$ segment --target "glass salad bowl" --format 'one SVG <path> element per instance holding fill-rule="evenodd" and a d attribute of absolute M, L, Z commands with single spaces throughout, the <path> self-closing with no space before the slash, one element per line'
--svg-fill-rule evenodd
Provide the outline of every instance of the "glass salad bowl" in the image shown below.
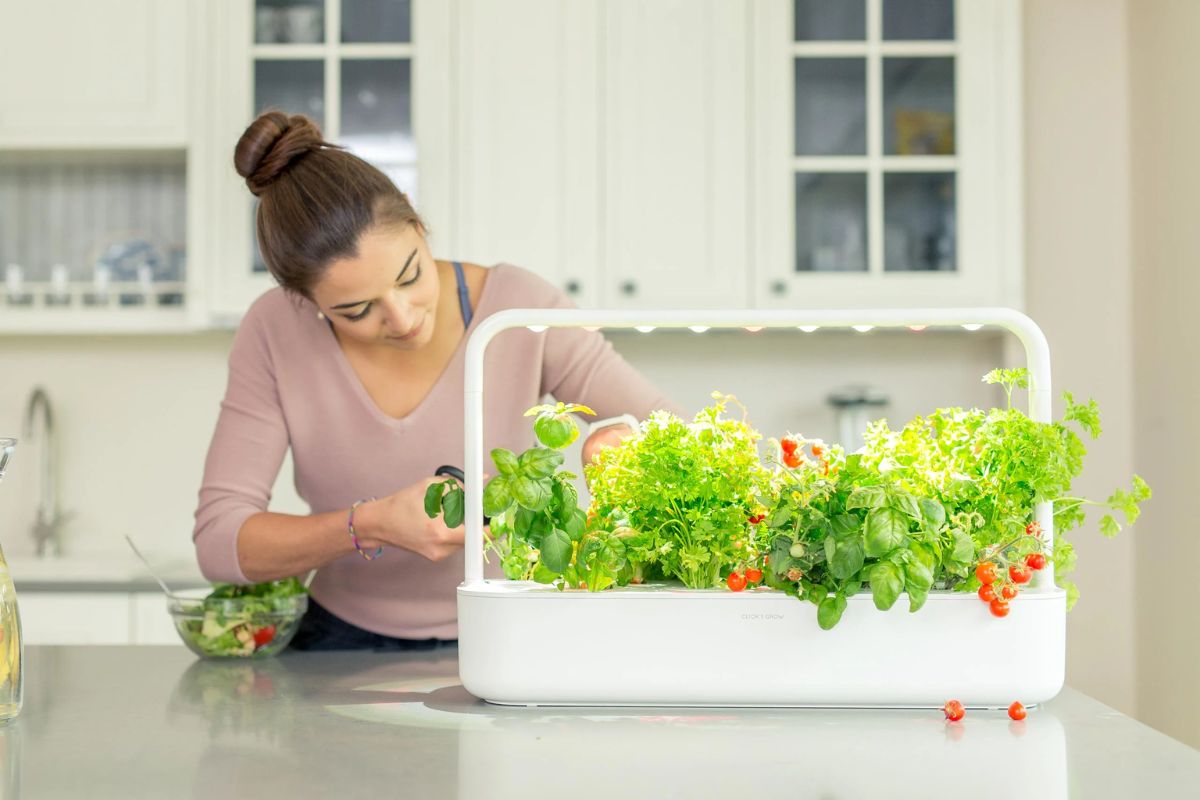
<path fill-rule="evenodd" d="M 176 629 L 186 646 L 195 653 L 205 658 L 259 658 L 273 656 L 285 649 L 295 634 L 308 605 L 307 592 L 295 578 L 282 581 L 244 586 L 218 584 L 211 590 L 186 590 L 168 594 L 168 607 Z"/>

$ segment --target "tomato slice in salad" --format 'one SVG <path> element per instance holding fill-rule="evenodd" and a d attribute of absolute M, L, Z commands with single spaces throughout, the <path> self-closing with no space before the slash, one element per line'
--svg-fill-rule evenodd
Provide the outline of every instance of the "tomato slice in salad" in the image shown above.
<path fill-rule="evenodd" d="M 256 629 L 253 634 L 254 643 L 256 648 L 260 648 L 270 643 L 275 638 L 276 630 L 276 625 L 268 625 Z"/>

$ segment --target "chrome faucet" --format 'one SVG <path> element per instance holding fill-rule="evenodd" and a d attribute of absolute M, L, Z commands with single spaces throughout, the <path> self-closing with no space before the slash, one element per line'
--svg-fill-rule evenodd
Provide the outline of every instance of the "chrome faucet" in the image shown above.
<path fill-rule="evenodd" d="M 36 552 L 39 557 L 44 557 L 50 548 L 55 555 L 61 555 L 62 547 L 61 529 L 70 515 L 62 513 L 59 507 L 57 461 L 57 441 L 54 434 L 53 415 L 48 395 L 42 387 L 35 387 L 29 396 L 24 421 L 24 437 L 39 443 L 36 458 L 40 461 L 39 504 L 32 532 L 36 545 Z M 41 432 L 35 436 L 34 427 L 39 409 L 43 420 Z"/>

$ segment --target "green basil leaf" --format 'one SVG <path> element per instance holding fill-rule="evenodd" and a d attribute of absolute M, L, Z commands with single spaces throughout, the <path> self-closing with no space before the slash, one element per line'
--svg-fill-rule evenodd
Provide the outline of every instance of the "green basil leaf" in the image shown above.
<path fill-rule="evenodd" d="M 857 516 L 849 514 L 842 514 L 833 518 L 832 523 L 832 534 L 840 540 L 859 533 L 862 528 L 862 522 Z"/>
<path fill-rule="evenodd" d="M 424 508 L 428 517 L 435 518 L 441 513 L 442 499 L 445 483 L 442 482 L 438 483 L 430 484 L 427 488 L 424 499 Z"/>
<path fill-rule="evenodd" d="M 819 626 L 824 630 L 830 630 L 839 622 L 847 606 L 847 599 L 839 593 L 827 597 L 820 601 L 817 614 Z"/>
<path fill-rule="evenodd" d="M 910 613 L 918 611 L 925 603 L 928 597 L 929 589 L 922 589 L 909 585 L 907 589 L 910 605 Z"/>
<path fill-rule="evenodd" d="M 935 528 L 939 528 L 946 522 L 946 516 L 945 509 L 941 503 L 936 500 L 928 498 L 921 498 L 920 505 L 922 515 L 926 521 Z"/>
<path fill-rule="evenodd" d="M 906 580 L 906 588 L 911 593 L 914 588 L 928 592 L 933 582 L 933 574 L 929 567 L 917 557 L 908 561 L 905 565 L 904 569 Z"/>
<path fill-rule="evenodd" d="M 866 534 L 866 555 L 873 557 L 881 557 L 904 544 L 908 536 L 908 520 L 902 512 L 890 507 L 876 507 L 868 513 L 865 526 Z"/>
<path fill-rule="evenodd" d="M 846 508 L 850 510 L 858 508 L 866 508 L 875 509 L 884 506 L 887 501 L 887 495 L 883 486 L 865 486 L 856 488 L 851 494 L 846 503 Z"/>
<path fill-rule="evenodd" d="M 540 548 L 543 540 L 554 528 L 553 522 L 544 513 L 538 513 L 532 517 L 528 533 L 528 541 L 535 547 Z"/>
<path fill-rule="evenodd" d="M 832 563 L 837 551 L 837 542 L 834 538 L 830 537 L 824 540 L 824 550 L 826 558 L 826 561 Z"/>
<path fill-rule="evenodd" d="M 889 562 L 879 563 L 871 569 L 869 580 L 871 584 L 873 598 L 875 606 L 880 610 L 888 610 L 894 605 L 904 587 L 904 581 L 897 566 Z"/>
<path fill-rule="evenodd" d="M 949 560 L 958 563 L 970 563 L 974 561 L 976 549 L 973 538 L 960 529 L 956 528 L 952 531 L 953 547 Z"/>
<path fill-rule="evenodd" d="M 570 415 L 547 413 L 543 412 L 535 421 L 534 426 L 535 434 L 538 440 L 548 447 L 556 449 L 562 449 L 572 444 L 579 435 L 579 431 L 574 419 Z"/>
<path fill-rule="evenodd" d="M 566 569 L 570 562 L 572 547 L 572 541 L 565 531 L 556 528 L 543 538 L 540 549 L 541 561 L 547 569 L 560 574 Z"/>
<path fill-rule="evenodd" d="M 502 448 L 496 448 L 491 451 L 491 457 L 500 474 L 505 475 L 511 475 L 517 472 L 518 468 L 518 458 L 512 451 Z"/>
<path fill-rule="evenodd" d="M 518 457 L 518 466 L 521 473 L 526 476 L 534 479 L 547 478 L 553 475 L 557 467 L 563 463 L 563 454 L 547 448 L 530 448 Z"/>
<path fill-rule="evenodd" d="M 830 562 L 830 571 L 836 579 L 843 581 L 852 577 L 862 568 L 865 558 L 863 541 L 861 537 L 855 537 L 838 543 L 836 551 Z"/>
<path fill-rule="evenodd" d="M 464 492 L 460 485 L 455 484 L 447 492 L 442 499 L 443 521 L 448 528 L 456 528 L 463 524 L 465 504 Z"/>
<path fill-rule="evenodd" d="M 891 503 L 892 507 L 905 513 L 915 521 L 919 523 L 923 523 L 924 519 L 921 506 L 913 495 L 901 492 L 893 495 L 891 499 Z"/>
<path fill-rule="evenodd" d="M 536 519 L 542 516 L 526 508 L 518 506 L 513 522 L 513 530 L 517 537 L 527 542 L 531 541 L 531 532 Z"/>
<path fill-rule="evenodd" d="M 570 516 L 563 525 L 563 529 L 567 532 L 572 541 L 578 541 L 581 537 L 586 527 L 586 515 L 580 508 L 574 508 Z"/>
<path fill-rule="evenodd" d="M 555 513 L 560 524 L 565 524 L 573 515 L 578 505 L 578 493 L 573 484 L 566 480 L 555 480 L 552 488 L 554 501 L 557 506 Z"/>
<path fill-rule="evenodd" d="M 483 512 L 486 516 L 494 518 L 509 508 L 513 500 L 508 484 L 509 480 L 506 476 L 500 475 L 490 480 L 485 487 L 483 494 Z"/>
<path fill-rule="evenodd" d="M 536 480 L 524 475 L 517 475 L 510 479 L 510 489 L 515 499 L 520 505 L 533 511 L 542 511 L 549 503 L 552 496 L 551 483 L 548 479 Z"/>
<path fill-rule="evenodd" d="M 558 579 L 560 573 L 555 572 L 546 567 L 543 563 L 539 562 L 535 567 L 533 572 L 532 579 L 536 582 L 543 584 L 551 584 Z"/>

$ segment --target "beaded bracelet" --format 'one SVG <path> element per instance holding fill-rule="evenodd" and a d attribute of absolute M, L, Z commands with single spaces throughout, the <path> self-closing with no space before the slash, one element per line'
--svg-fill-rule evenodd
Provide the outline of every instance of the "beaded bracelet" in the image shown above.
<path fill-rule="evenodd" d="M 367 561 L 371 561 L 380 556 L 383 551 L 381 546 L 376 548 L 374 554 L 369 554 L 365 551 L 362 548 L 354 527 L 354 511 L 361 505 L 366 502 L 374 501 L 376 498 L 372 497 L 367 499 L 361 499 L 353 503 L 349 511 L 348 522 L 348 533 L 357 552 Z"/>

